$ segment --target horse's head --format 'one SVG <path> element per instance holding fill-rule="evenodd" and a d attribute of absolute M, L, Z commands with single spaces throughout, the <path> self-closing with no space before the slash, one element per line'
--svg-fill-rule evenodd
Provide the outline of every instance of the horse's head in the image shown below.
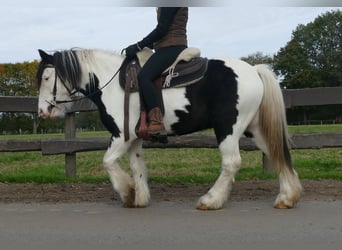
<path fill-rule="evenodd" d="M 39 93 L 38 108 L 38 115 L 43 118 L 48 118 L 63 117 L 72 104 L 67 101 L 71 101 L 71 93 L 74 88 L 71 83 L 70 76 L 64 68 L 66 67 L 65 62 L 61 62 L 61 58 L 66 57 L 61 55 L 61 52 L 57 52 L 53 55 L 50 55 L 43 51 L 39 49 L 39 53 L 42 59 L 39 65 L 36 77 L 37 77 L 37 81 Z M 78 79 L 74 79 L 72 80 L 78 81 Z"/>

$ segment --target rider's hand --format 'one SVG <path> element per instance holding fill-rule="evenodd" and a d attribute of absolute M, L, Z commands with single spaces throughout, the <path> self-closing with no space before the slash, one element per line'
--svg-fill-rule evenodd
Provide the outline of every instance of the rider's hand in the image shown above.
<path fill-rule="evenodd" d="M 125 47 L 125 51 L 126 57 L 131 58 L 133 58 L 140 49 L 138 45 L 139 44 L 133 44 L 131 45 L 126 48 Z"/>

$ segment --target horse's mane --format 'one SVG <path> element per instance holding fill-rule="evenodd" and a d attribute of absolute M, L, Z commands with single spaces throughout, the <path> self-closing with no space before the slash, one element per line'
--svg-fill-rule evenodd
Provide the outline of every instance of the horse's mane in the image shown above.
<path fill-rule="evenodd" d="M 72 49 L 73 50 L 56 51 L 51 57 L 48 61 L 42 60 L 39 65 L 36 76 L 37 80 L 38 88 L 40 88 L 41 82 L 41 77 L 45 68 L 51 66 L 55 67 L 56 73 L 64 83 L 68 83 L 72 89 L 77 87 L 77 83 L 78 83 L 82 75 L 82 70 L 79 59 L 78 55 L 78 50 Z"/>
<path fill-rule="evenodd" d="M 79 51 L 80 50 L 67 50 L 63 51 L 59 51 L 54 53 L 53 56 L 54 64 L 56 71 L 57 74 L 64 83 L 69 83 L 71 87 L 71 89 L 73 89 L 77 88 L 77 85 L 80 81 L 82 74 L 82 68 L 80 64 L 80 60 L 78 55 Z"/>
<path fill-rule="evenodd" d="M 69 50 L 55 51 L 52 56 L 52 62 L 47 62 L 41 61 L 37 71 L 38 88 L 41 84 L 41 76 L 44 70 L 47 66 L 52 64 L 55 67 L 56 73 L 61 80 L 66 84 L 70 85 L 70 89 L 77 89 L 79 82 L 80 84 L 81 78 L 83 73 L 89 73 L 90 68 L 94 68 L 96 66 L 96 62 L 93 55 L 95 52 L 99 52 L 108 53 L 123 57 L 120 54 L 108 51 L 85 49 L 74 48 Z"/>

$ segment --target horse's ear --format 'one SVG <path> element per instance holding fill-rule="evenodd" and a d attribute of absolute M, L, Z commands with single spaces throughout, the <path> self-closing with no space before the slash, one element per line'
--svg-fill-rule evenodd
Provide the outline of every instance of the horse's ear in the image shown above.
<path fill-rule="evenodd" d="M 48 63 L 54 64 L 53 63 L 53 56 L 52 56 L 48 54 L 44 51 L 40 49 L 38 49 L 38 51 L 42 60 L 47 62 Z"/>

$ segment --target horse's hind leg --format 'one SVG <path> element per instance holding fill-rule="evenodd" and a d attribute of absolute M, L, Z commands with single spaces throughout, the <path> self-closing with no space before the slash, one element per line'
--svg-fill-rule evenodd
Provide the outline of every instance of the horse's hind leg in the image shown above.
<path fill-rule="evenodd" d="M 293 168 L 289 169 L 285 167 L 280 171 L 279 176 L 280 191 L 274 203 L 274 208 L 291 208 L 295 206 L 295 205 L 299 200 L 303 189 L 300 183 L 298 176 L 296 172 Z"/>
<path fill-rule="evenodd" d="M 131 170 L 132 170 L 133 179 L 135 186 L 135 192 L 134 207 L 146 207 L 150 200 L 150 194 L 147 182 L 147 171 L 144 160 L 144 153 L 142 147 L 142 140 L 138 139 L 133 142 L 128 152 Z"/>
<path fill-rule="evenodd" d="M 239 138 L 229 135 L 220 143 L 219 148 L 222 158 L 222 167 L 220 175 L 214 185 L 209 191 L 209 192 L 200 198 L 197 205 L 197 209 L 204 210 L 213 210 L 222 208 L 224 204 L 227 200 L 229 196 L 234 180 L 235 175 L 239 169 L 241 165 L 241 159 L 239 149 Z"/>
<path fill-rule="evenodd" d="M 284 160 L 279 160 L 274 155 L 270 155 L 272 151 L 268 150 L 269 144 L 262 135 L 258 123 L 258 117 L 256 117 L 247 130 L 253 135 L 253 140 L 258 147 L 263 151 L 268 158 L 270 162 L 270 166 L 277 171 L 279 178 L 280 191 L 274 203 L 274 208 L 292 208 L 298 201 L 302 193 L 302 187 L 299 179 L 297 174 L 295 170 L 291 164 L 291 158 L 289 150 L 287 146 L 286 141 L 283 142 L 284 146 L 283 150 L 284 154 Z"/>
<path fill-rule="evenodd" d="M 131 177 L 123 170 L 121 168 L 118 162 L 121 156 L 128 150 L 129 144 L 125 143 L 122 138 L 115 138 L 107 150 L 104 156 L 103 161 L 103 166 L 107 172 L 114 189 L 119 194 L 121 199 L 123 202 L 125 207 L 130 207 L 134 206 L 134 184 Z"/>

